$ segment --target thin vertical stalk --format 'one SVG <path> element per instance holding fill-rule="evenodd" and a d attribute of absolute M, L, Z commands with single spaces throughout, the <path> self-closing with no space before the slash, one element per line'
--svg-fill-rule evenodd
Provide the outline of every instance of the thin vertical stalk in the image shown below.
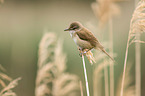
<path fill-rule="evenodd" d="M 80 86 L 81 96 L 83 96 L 83 92 L 82 83 L 80 80 Z"/>
<path fill-rule="evenodd" d="M 136 64 L 135 68 L 135 72 L 136 76 L 135 74 L 136 78 L 135 82 L 136 81 L 135 83 L 137 84 L 135 84 L 136 88 L 136 96 L 141 96 L 141 67 L 140 69 L 141 63 L 141 55 L 140 51 L 141 53 L 140 44 L 141 43 L 137 42 L 135 44 L 135 60 L 136 60 L 135 64 L 136 62 L 135 66 Z M 138 40 L 140 40 L 140 34 L 136 34 L 137 41 Z"/>
<path fill-rule="evenodd" d="M 105 65 L 104 63 L 104 74 L 105 78 L 104 76 L 105 86 L 105 96 L 109 96 L 109 90 L 108 83 L 109 85 L 108 80 L 108 70 L 106 66 Z"/>
<path fill-rule="evenodd" d="M 109 39 L 110 43 L 109 44 L 110 49 L 109 50 L 111 56 L 113 57 L 113 28 L 112 19 L 110 16 L 109 23 Z M 112 63 L 110 60 L 110 96 L 114 96 L 114 66 L 112 66 L 113 61 Z"/>
<path fill-rule="evenodd" d="M 97 82 L 96 82 L 98 78 L 96 77 L 95 70 L 93 70 L 93 96 L 97 96 L 97 91 L 99 90 L 96 90 L 98 86 L 96 86 L 97 84 Z"/>
<path fill-rule="evenodd" d="M 140 44 L 141 43 L 137 42 L 135 44 L 135 64 L 136 62 L 135 67 L 135 77 L 136 75 L 135 79 L 136 77 L 135 84 L 135 89 L 136 91 L 135 92 L 136 96 L 141 96 L 141 67 L 140 69 L 141 65 L 141 53 Z M 136 39 L 139 40 L 140 40 L 140 34 L 136 34 Z M 135 7 L 137 7 L 137 3 L 138 5 L 139 0 L 135 0 Z"/>
<path fill-rule="evenodd" d="M 89 89 L 88 79 L 87 74 L 85 63 L 84 56 L 83 54 L 82 57 L 83 65 L 85 78 L 86 86 L 87 96 L 90 96 Z"/>
<path fill-rule="evenodd" d="M 129 42 L 129 38 L 128 38 L 126 50 L 124 63 L 123 75 L 122 80 L 121 87 L 120 96 L 123 96 L 124 83 L 125 77 L 126 66 L 127 62 L 128 54 Z"/>

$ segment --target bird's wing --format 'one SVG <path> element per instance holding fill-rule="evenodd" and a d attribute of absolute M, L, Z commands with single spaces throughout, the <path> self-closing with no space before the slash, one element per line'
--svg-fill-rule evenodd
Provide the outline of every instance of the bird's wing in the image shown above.
<path fill-rule="evenodd" d="M 100 44 L 96 37 L 88 30 L 83 28 L 84 29 L 82 29 L 78 32 L 75 33 L 79 36 L 80 39 L 90 42 L 91 45 L 95 47 L 96 47 L 98 43 L 100 46 Z"/>

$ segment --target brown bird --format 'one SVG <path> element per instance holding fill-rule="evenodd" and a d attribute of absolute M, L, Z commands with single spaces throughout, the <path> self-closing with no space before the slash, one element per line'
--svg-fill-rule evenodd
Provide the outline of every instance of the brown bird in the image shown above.
<path fill-rule="evenodd" d="M 106 52 L 104 48 L 97 39 L 92 33 L 93 32 L 91 32 L 80 23 L 81 22 L 75 21 L 77 22 L 72 22 L 69 27 L 70 28 L 63 30 L 65 31 L 69 31 L 71 36 L 72 37 L 74 41 L 77 45 L 81 51 L 81 52 L 85 52 L 83 51 L 87 49 L 87 51 L 85 53 L 92 49 L 96 49 L 100 50 L 106 54 L 108 56 L 114 61 L 114 59 Z M 82 55 L 84 53 L 81 53 L 81 54 Z"/>

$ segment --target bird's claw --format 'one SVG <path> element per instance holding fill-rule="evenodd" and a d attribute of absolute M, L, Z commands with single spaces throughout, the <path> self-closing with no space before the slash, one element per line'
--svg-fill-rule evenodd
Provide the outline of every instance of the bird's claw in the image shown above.
<path fill-rule="evenodd" d="M 91 50 L 87 49 L 83 50 L 80 48 L 78 48 L 80 52 L 79 55 L 81 58 L 83 54 L 84 55 L 89 51 Z"/>
<path fill-rule="evenodd" d="M 81 52 L 80 51 L 79 55 L 81 58 L 83 54 L 84 55 L 87 53 L 85 52 Z"/>
<path fill-rule="evenodd" d="M 79 53 L 79 56 L 82 57 L 82 53 Z"/>

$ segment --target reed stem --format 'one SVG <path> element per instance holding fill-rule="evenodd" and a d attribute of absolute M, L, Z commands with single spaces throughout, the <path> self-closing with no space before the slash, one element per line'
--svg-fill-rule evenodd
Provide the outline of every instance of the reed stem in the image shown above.
<path fill-rule="evenodd" d="M 109 45 L 110 45 L 109 48 L 110 46 L 109 51 L 111 56 L 113 57 L 113 28 L 112 19 L 110 15 L 109 24 L 109 38 L 110 42 Z M 112 63 L 115 63 L 110 61 L 109 64 L 110 62 L 110 96 L 114 96 L 114 66 L 112 66 Z"/>
<path fill-rule="evenodd" d="M 86 86 L 87 96 L 90 96 L 89 89 L 88 79 L 87 74 L 85 63 L 84 56 L 83 54 L 82 57 L 83 65 L 85 78 Z"/>
<path fill-rule="evenodd" d="M 140 44 L 141 43 L 137 42 L 135 44 L 135 64 L 136 62 L 135 67 L 135 77 L 136 75 L 135 79 L 136 77 L 135 84 L 135 89 L 136 91 L 135 92 L 136 96 L 141 96 L 141 53 Z M 136 34 L 136 39 L 139 40 L 140 40 L 140 34 Z M 140 0 L 135 0 L 135 7 L 137 7 L 137 5 L 139 1 Z"/>
<path fill-rule="evenodd" d="M 109 85 L 108 80 L 108 70 L 106 66 L 105 65 L 104 63 L 104 74 L 105 78 L 104 76 L 105 86 L 105 96 L 109 96 L 109 90 L 108 83 Z"/>
<path fill-rule="evenodd" d="M 83 90 L 82 83 L 80 80 L 80 86 L 81 96 L 85 96 L 83 94 Z"/>
<path fill-rule="evenodd" d="M 136 64 L 135 69 L 136 74 L 135 72 L 136 76 L 135 74 L 136 78 L 135 82 L 136 81 L 135 83 L 137 84 L 135 84 L 136 88 L 136 96 L 141 96 L 141 67 L 140 69 L 141 63 L 141 55 L 140 51 L 141 53 L 140 49 L 141 51 L 140 47 L 140 43 L 138 42 L 136 42 L 135 45 L 135 58 L 136 61 L 135 64 L 136 62 L 135 66 Z M 140 34 L 136 34 L 137 41 L 138 40 L 140 40 Z"/>
<path fill-rule="evenodd" d="M 128 55 L 129 42 L 129 38 L 128 38 L 126 50 L 125 57 L 124 65 L 123 74 L 121 86 L 120 96 L 123 96 L 123 90 L 124 86 L 125 74 L 127 61 Z"/>

